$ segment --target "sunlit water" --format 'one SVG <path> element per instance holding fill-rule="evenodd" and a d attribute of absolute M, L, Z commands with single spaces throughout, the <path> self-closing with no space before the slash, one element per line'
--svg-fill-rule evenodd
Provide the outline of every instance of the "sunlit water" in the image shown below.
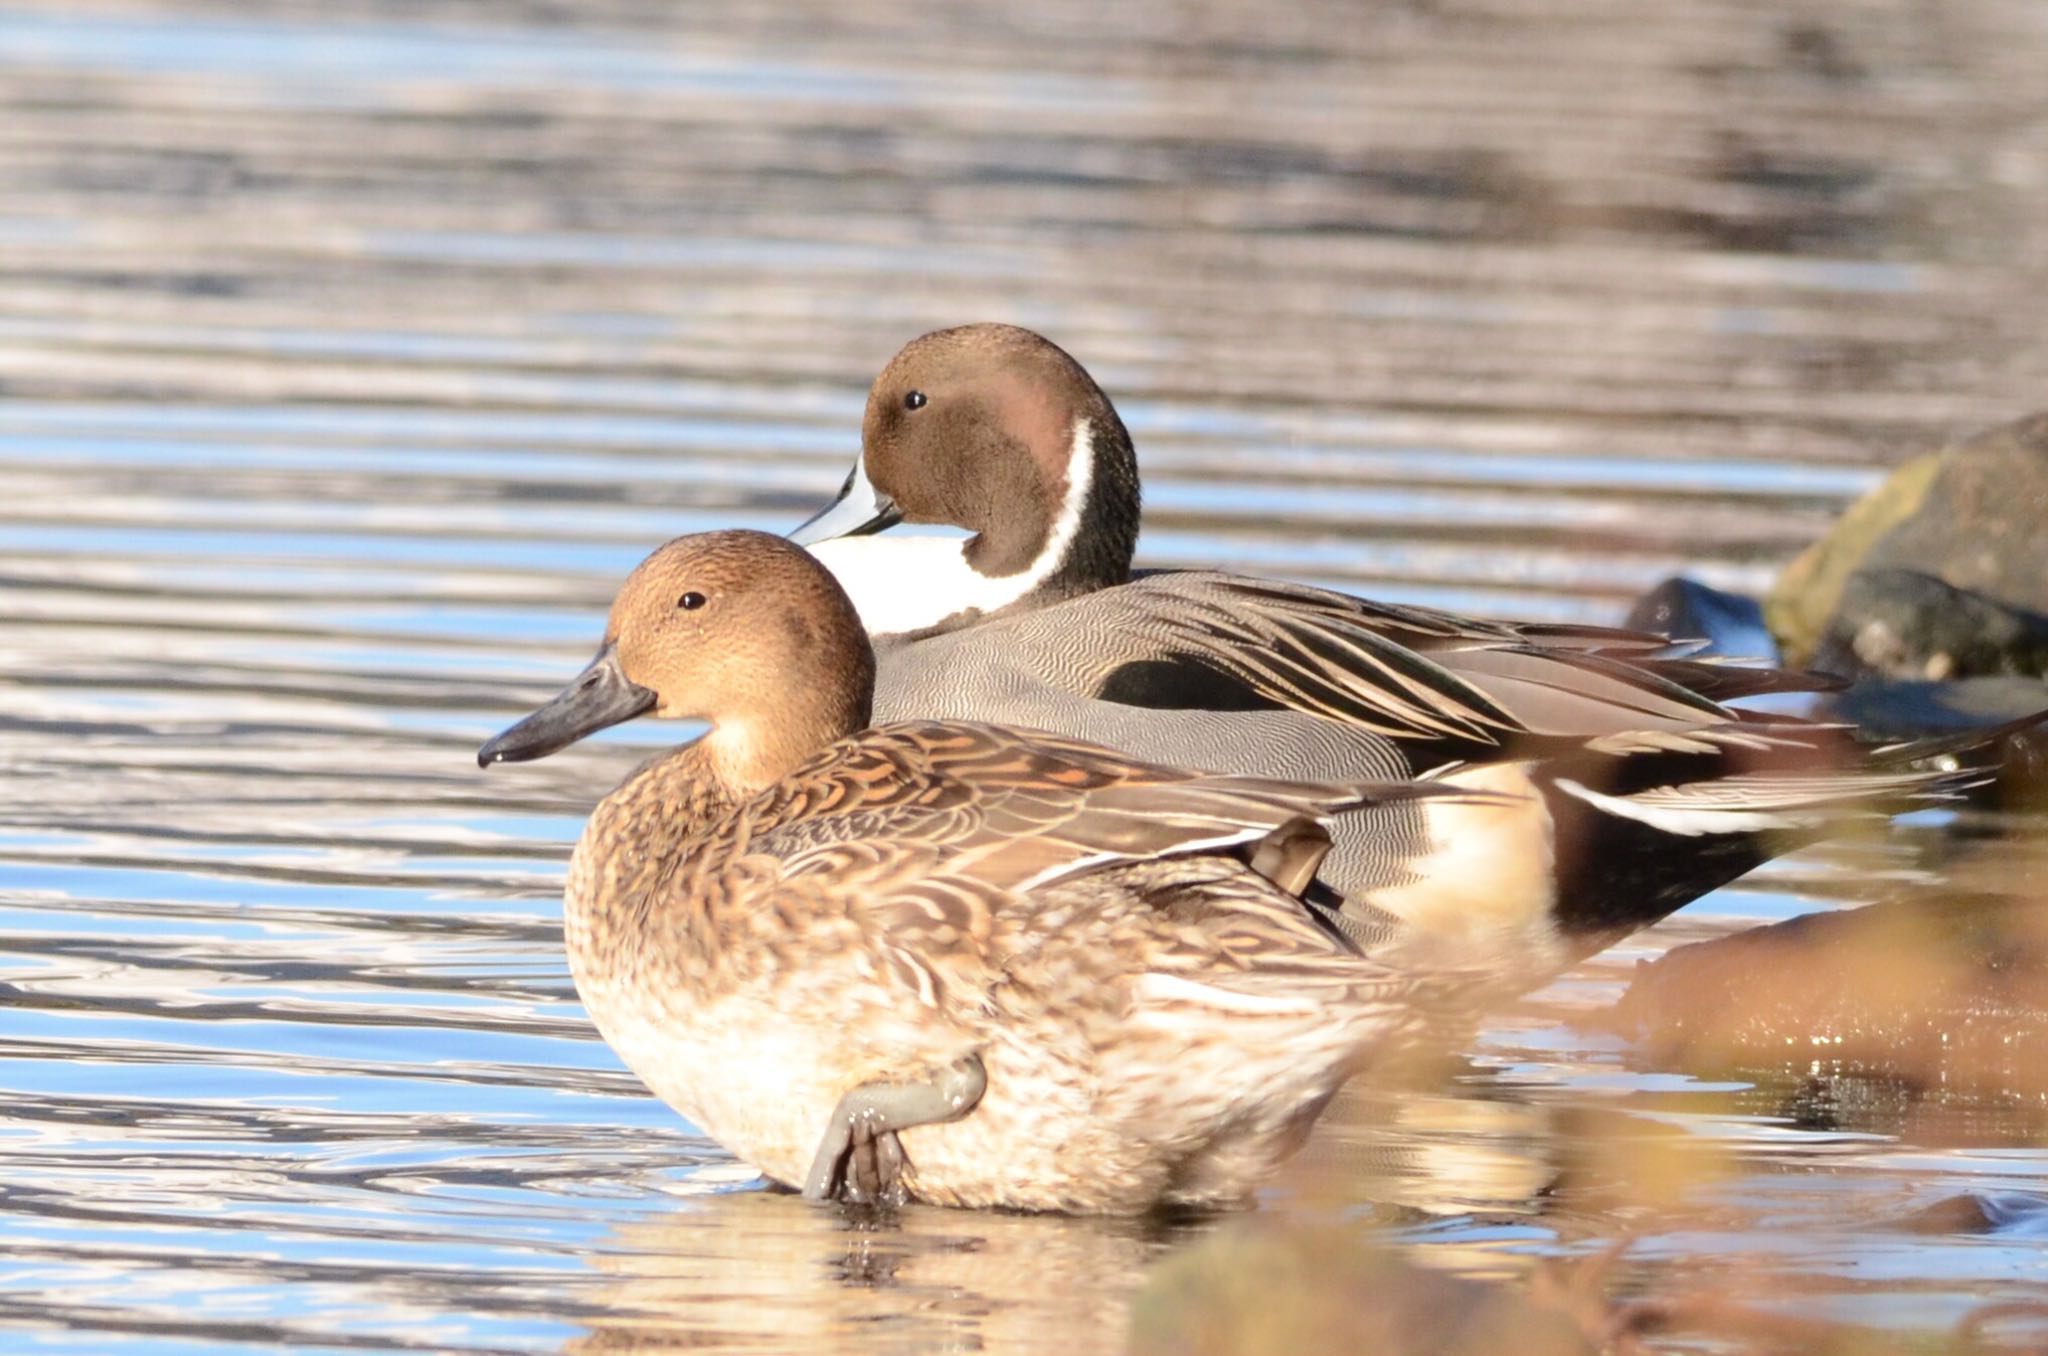
<path fill-rule="evenodd" d="M 0 1326 L 46 1348 L 534 1350 L 658 1345 L 1075 1352 L 1110 1347 L 1149 1263 L 1210 1225 L 1166 1227 L 916 1211 L 879 1230 L 748 1187 L 749 1175 L 643 1092 L 591 1032 L 566 979 L 557 921 L 563 862 L 589 804 L 660 731 L 637 728 L 537 765 L 479 774 L 472 749 L 586 658 L 615 581 L 659 539 L 716 524 L 786 528 L 836 485 L 852 453 L 866 379 L 901 341 L 935 324 L 1000 317 L 1054 333 L 1111 387 L 1144 452 L 1150 563 L 1221 561 L 1400 598 L 1526 616 L 1608 619 L 1667 572 L 1752 590 L 1897 458 L 2041 402 L 2048 223 L 2047 17 L 2031 3 L 1618 5 L 991 6 L 579 4 L 566 28 L 520 6 L 102 3 L 0 10 Z M 2034 1106 L 1844 1095 L 1802 1051 L 1775 1076 L 1707 1084 L 1573 1023 L 1669 942 L 1824 906 L 1942 892 L 1957 858 L 1996 878 L 2001 845 L 1934 821 L 1765 871 L 1492 1023 L 1446 1091 L 1354 1097 L 1267 1199 L 1269 1211 L 1378 1218 L 1415 1257 L 1493 1276 L 1637 1235 L 1624 1280 L 1770 1275 L 1802 1313 L 1941 1327 L 1989 1299 L 2041 1296 L 2048 1256 L 2024 1206 L 1989 1234 L 1907 1233 L 1913 1211 L 1964 1192 L 2048 1193 Z M 1613 1190 L 1606 1149 L 1679 1136 L 1707 1167 L 1650 1225 Z"/>

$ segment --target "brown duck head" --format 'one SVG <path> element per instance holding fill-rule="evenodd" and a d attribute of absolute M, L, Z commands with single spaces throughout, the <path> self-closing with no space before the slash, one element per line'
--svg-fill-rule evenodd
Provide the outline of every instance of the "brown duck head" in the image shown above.
<path fill-rule="evenodd" d="M 952 591 L 935 582 L 934 594 L 971 600 L 983 610 L 1026 596 L 1064 596 L 1125 582 L 1136 543 L 1140 508 L 1135 454 L 1127 432 L 1107 396 L 1079 363 L 1044 337 L 1012 325 L 978 324 L 928 333 L 902 348 L 871 387 L 863 423 L 861 456 L 834 503 L 789 534 L 805 546 L 879 532 L 900 522 L 954 526 L 972 533 L 956 562 L 974 577 Z M 846 551 L 819 553 L 838 572 Z M 873 610 L 858 585 L 852 587 L 863 613 Z"/>
<path fill-rule="evenodd" d="M 544 757 L 598 730 L 644 714 L 706 721 L 713 727 L 700 744 L 716 772 L 738 791 L 769 784 L 817 748 L 867 725 L 875 670 L 872 651 L 849 600 L 830 574 L 800 549 L 771 534 L 724 530 L 675 539 L 647 558 L 625 581 L 611 609 L 602 646 L 590 666 L 556 698 L 486 743 L 477 753 L 480 766 Z"/>

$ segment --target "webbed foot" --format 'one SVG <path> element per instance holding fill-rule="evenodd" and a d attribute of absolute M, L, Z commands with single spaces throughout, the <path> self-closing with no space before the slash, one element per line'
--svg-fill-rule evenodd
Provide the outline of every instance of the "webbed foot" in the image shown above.
<path fill-rule="evenodd" d="M 927 1081 L 895 1084 L 868 1083 L 848 1091 L 837 1104 L 804 1183 L 803 1196 L 815 1200 L 843 1199 L 856 1204 L 900 1204 L 904 1198 L 901 1177 L 905 1159 L 897 1133 L 902 1129 L 954 1120 L 970 1112 L 986 1090 L 986 1072 L 978 1055 L 970 1054 L 938 1071 Z"/>

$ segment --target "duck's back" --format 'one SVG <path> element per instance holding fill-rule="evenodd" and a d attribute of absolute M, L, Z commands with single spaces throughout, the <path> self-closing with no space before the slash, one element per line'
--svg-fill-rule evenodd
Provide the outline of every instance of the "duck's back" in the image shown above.
<path fill-rule="evenodd" d="M 1223 573 L 1159 572 L 1047 606 L 1002 613 L 946 632 L 879 643 L 876 712 L 884 720 L 935 716 L 996 718 L 1102 742 L 1139 759 L 1217 772 L 1313 780 L 1426 774 L 1459 762 L 1458 782 L 1509 796 L 1505 804 L 1404 803 L 1350 811 L 1336 818 L 1315 901 L 1358 946 L 1378 954 L 1417 943 L 1425 956 L 1497 957 L 1505 972 L 1535 978 L 1745 871 L 1773 850 L 1741 814 L 1663 819 L 1611 798 L 1668 784 L 1707 807 L 1778 790 L 1722 781 L 1746 770 L 1842 765 L 1841 793 L 1882 799 L 1888 788 L 1858 780 L 1853 749 L 1830 754 L 1835 732 L 1793 721 L 1766 730 L 1717 699 L 1806 685 L 1801 676 L 1674 658 L 1661 639 L 1624 631 L 1484 622 Z M 1659 889 L 1636 889 L 1648 868 L 1663 872 Z M 1688 754 L 1667 758 L 1657 750 L 1673 740 Z M 1771 736 L 1752 749 L 1746 730 Z"/>
<path fill-rule="evenodd" d="M 991 719 L 1103 740 L 1138 757 L 1226 772 L 1322 777 L 1423 770 L 1453 760 L 1497 758 L 1510 751 L 1634 730 L 1685 728 L 1732 719 L 1726 707 L 1681 679 L 1771 690 L 1794 678 L 1671 659 L 1661 638 L 1602 628 L 1522 627 L 1364 601 L 1310 587 L 1209 571 L 1169 571 L 1040 606 L 1018 607 L 940 632 L 877 641 L 876 719 Z M 1255 712 L 1283 712 L 1347 726 L 1348 738 L 1302 732 L 1285 741 L 1300 761 L 1284 765 L 1231 762 L 1231 721 L 1213 718 Z M 1150 720 L 1142 712 L 1172 712 L 1173 720 Z"/>

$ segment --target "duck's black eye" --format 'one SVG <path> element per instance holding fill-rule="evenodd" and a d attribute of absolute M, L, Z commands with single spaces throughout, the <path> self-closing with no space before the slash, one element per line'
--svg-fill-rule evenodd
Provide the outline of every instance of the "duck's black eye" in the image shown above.
<path fill-rule="evenodd" d="M 906 409 L 914 411 L 923 408 L 927 403 L 927 397 L 923 392 L 916 390 L 910 390 L 904 398 L 904 404 Z"/>
<path fill-rule="evenodd" d="M 678 608 L 685 610 L 695 610 L 704 606 L 707 601 L 705 595 L 696 591 L 690 591 L 681 595 L 677 603 Z"/>

